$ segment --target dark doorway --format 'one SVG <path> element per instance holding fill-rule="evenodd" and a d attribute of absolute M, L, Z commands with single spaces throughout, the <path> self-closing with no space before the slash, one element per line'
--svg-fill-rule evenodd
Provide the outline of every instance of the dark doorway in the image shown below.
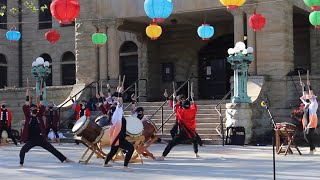
<path fill-rule="evenodd" d="M 130 41 L 126 41 L 128 42 L 124 42 L 120 49 L 120 57 L 121 69 L 121 73 L 122 77 L 124 74 L 126 77 L 124 85 L 125 90 L 127 88 L 135 82 L 138 78 L 138 49 L 137 45 L 134 42 Z M 130 97 L 133 92 L 134 94 L 134 86 L 128 90 L 125 97 L 124 98 L 125 101 L 130 101 Z"/>
<path fill-rule="evenodd" d="M 230 89 L 230 77 L 232 76 L 233 72 L 230 65 L 226 60 L 228 54 L 227 52 L 228 48 L 234 47 L 234 38 L 233 34 L 229 34 L 231 35 L 226 35 L 213 40 L 208 43 L 205 47 L 200 50 L 199 55 L 199 98 L 204 99 L 221 99 Z"/>
<path fill-rule="evenodd" d="M 49 68 L 51 69 L 51 73 L 49 75 L 46 79 L 45 82 L 46 82 L 46 86 L 51 86 L 53 85 L 52 78 L 52 60 L 50 55 L 45 53 L 40 56 L 40 58 L 41 56 L 44 60 L 49 62 L 50 64 Z"/>
<path fill-rule="evenodd" d="M 3 87 L 7 86 L 7 65 L 8 67 L 7 62 L 5 55 L 1 54 L 0 55 L 0 88 L 5 88 Z"/>
<path fill-rule="evenodd" d="M 75 57 L 73 53 L 71 52 L 65 52 L 62 57 L 61 69 L 62 73 L 62 85 L 74 85 L 76 82 L 76 72 L 75 61 Z"/>

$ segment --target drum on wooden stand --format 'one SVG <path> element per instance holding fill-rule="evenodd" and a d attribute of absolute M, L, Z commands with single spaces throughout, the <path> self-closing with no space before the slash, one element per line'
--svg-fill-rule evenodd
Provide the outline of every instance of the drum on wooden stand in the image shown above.
<path fill-rule="evenodd" d="M 82 137 L 88 141 L 94 144 L 98 143 L 102 137 L 104 132 L 103 132 L 101 127 L 97 124 L 89 119 L 88 120 L 86 116 L 82 116 L 76 123 L 73 127 L 72 130 L 77 136 L 81 136 Z"/>
<path fill-rule="evenodd" d="M 95 119 L 95 121 L 100 127 L 108 126 L 111 125 L 111 121 L 108 121 L 107 115 L 104 114 L 99 116 Z"/>
<path fill-rule="evenodd" d="M 100 146 L 110 146 L 110 127 L 112 126 L 105 126 L 102 128 L 104 133 L 100 141 Z"/>
<path fill-rule="evenodd" d="M 143 125 L 144 128 L 143 133 L 144 137 L 145 135 L 145 142 L 149 141 L 149 139 L 154 137 L 156 134 L 157 128 L 155 124 L 150 120 L 146 118 L 143 118 L 141 121 Z"/>
<path fill-rule="evenodd" d="M 133 116 L 130 116 L 126 118 L 126 127 L 127 135 L 131 137 L 138 137 L 142 135 L 144 128 L 142 122 L 137 118 Z"/>

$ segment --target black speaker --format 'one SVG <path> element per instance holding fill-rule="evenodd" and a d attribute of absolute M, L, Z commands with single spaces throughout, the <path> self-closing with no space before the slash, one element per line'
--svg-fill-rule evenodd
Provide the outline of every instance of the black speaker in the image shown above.
<path fill-rule="evenodd" d="M 245 128 L 240 126 L 236 127 L 227 127 L 227 133 L 225 143 L 227 145 L 239 145 L 243 146 L 245 142 Z"/>

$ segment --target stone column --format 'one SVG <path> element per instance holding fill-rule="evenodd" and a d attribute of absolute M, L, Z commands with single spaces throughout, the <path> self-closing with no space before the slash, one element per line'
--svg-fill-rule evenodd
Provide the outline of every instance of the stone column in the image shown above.
<path fill-rule="evenodd" d="M 247 24 L 247 47 L 253 47 L 254 50 L 253 55 L 253 62 L 249 67 L 249 71 L 248 71 L 250 75 L 257 75 L 257 68 L 256 47 L 256 34 L 254 30 Z M 244 9 L 246 14 L 247 20 L 247 22 L 249 22 L 249 18 L 255 13 L 255 7 L 247 7 Z"/>
<path fill-rule="evenodd" d="M 252 120 L 252 104 L 244 103 L 227 103 L 226 106 L 227 110 L 226 111 L 226 116 L 227 120 L 226 123 L 226 127 L 235 126 L 233 127 L 241 126 L 245 128 L 245 144 L 246 144 L 250 143 L 252 136 L 252 129 L 253 125 Z"/>
<path fill-rule="evenodd" d="M 119 79 L 118 78 L 119 74 L 120 76 L 120 71 L 119 52 L 119 47 L 120 49 L 118 42 L 119 37 L 118 32 L 118 28 L 122 23 L 123 22 L 118 20 L 114 19 L 116 20 L 111 20 L 106 22 L 108 29 L 107 27 L 108 43 L 107 42 L 108 50 L 108 74 L 111 80 Z"/>
<path fill-rule="evenodd" d="M 83 21 L 81 22 L 76 22 L 75 48 L 76 50 L 76 83 L 78 84 L 85 83 L 83 84 L 88 84 L 94 81 L 98 80 L 98 75 L 97 71 L 98 67 L 97 58 L 97 53 L 96 48 L 93 44 L 91 38 L 92 34 L 96 32 L 96 28 L 91 21 Z"/>
<path fill-rule="evenodd" d="M 236 10 L 230 10 L 229 12 L 233 14 L 234 18 L 234 45 L 237 42 L 242 41 L 243 43 L 244 39 L 244 16 L 243 18 L 244 12 L 242 10 L 238 9 Z"/>
<path fill-rule="evenodd" d="M 107 62 L 108 55 L 107 51 L 108 45 L 107 46 L 108 42 L 107 40 L 107 44 L 103 45 L 103 46 L 98 48 L 99 50 L 99 55 L 98 53 L 99 59 L 99 80 L 107 80 L 108 78 L 108 66 Z M 107 27 L 106 23 L 99 22 L 100 23 L 97 23 L 98 32 L 107 34 Z"/>

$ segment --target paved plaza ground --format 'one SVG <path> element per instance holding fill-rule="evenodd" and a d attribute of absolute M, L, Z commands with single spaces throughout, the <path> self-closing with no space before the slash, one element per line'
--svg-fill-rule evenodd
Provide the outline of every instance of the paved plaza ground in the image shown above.
<path fill-rule="evenodd" d="M 116 161 L 111 168 L 102 167 L 103 160 L 93 157 L 87 166 L 76 162 L 85 150 L 85 146 L 71 144 L 53 145 L 60 151 L 69 158 L 75 161 L 74 163 L 61 163 L 52 155 L 41 148 L 37 147 L 33 149 L 26 155 L 25 164 L 22 168 L 18 167 L 19 159 L 19 152 L 21 148 L 12 145 L 6 146 L 0 146 L 0 169 L 1 179 L 20 179 L 26 180 L 33 179 L 37 180 L 56 179 L 96 180 L 104 179 L 131 180 L 181 180 L 198 179 L 205 180 L 209 179 L 226 180 L 241 180 L 262 179 L 269 180 L 273 179 L 272 162 L 272 146 L 231 146 L 209 145 L 199 148 L 200 159 L 195 159 L 191 145 L 180 145 L 174 148 L 173 150 L 164 161 L 156 161 L 149 159 L 144 159 L 144 164 L 128 164 L 135 171 L 131 172 L 122 172 L 123 161 Z M 320 165 L 320 152 L 317 152 L 313 155 L 307 155 L 308 151 L 308 147 L 302 147 L 301 150 L 303 154 L 301 157 L 295 150 L 293 155 L 276 155 L 276 171 L 277 179 L 286 180 L 316 180 L 320 179 L 320 175 L 319 171 Z M 165 146 L 162 144 L 155 144 L 150 149 L 156 156 L 160 156 Z M 105 148 L 105 152 L 108 152 L 108 148 Z"/>

